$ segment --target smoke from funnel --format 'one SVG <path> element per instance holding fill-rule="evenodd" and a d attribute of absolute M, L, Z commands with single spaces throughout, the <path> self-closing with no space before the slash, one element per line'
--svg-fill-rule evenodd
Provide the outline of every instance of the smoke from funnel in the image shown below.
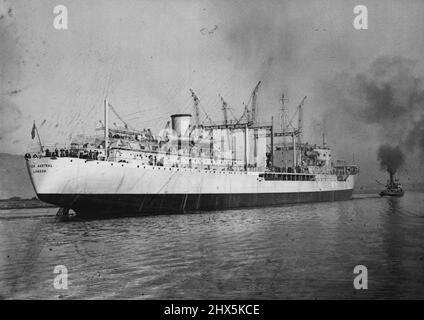
<path fill-rule="evenodd" d="M 392 175 L 396 173 L 399 168 L 403 165 L 405 158 L 403 153 L 399 146 L 393 147 L 387 144 L 379 146 L 378 153 L 378 159 L 380 163 L 381 170 L 386 170 Z"/>
<path fill-rule="evenodd" d="M 402 150 L 403 146 L 412 155 L 416 150 L 424 156 L 424 77 L 418 71 L 418 65 L 416 61 L 400 57 L 379 57 L 371 63 L 369 67 L 358 73 L 347 71 L 339 75 L 332 80 L 321 85 L 320 96 L 327 96 L 325 102 L 330 103 L 334 106 L 327 111 L 324 117 L 329 126 L 328 131 L 349 130 L 351 136 L 356 137 L 357 144 L 362 144 L 364 140 L 374 136 L 378 139 L 377 143 L 378 147 L 377 157 L 382 169 L 395 173 L 407 159 Z"/>

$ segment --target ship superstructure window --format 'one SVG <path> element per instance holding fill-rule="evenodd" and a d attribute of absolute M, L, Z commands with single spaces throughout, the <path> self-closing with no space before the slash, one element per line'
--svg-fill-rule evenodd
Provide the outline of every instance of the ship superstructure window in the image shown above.
<path fill-rule="evenodd" d="M 263 178 L 267 181 L 314 181 L 316 177 L 312 174 L 286 174 L 266 173 L 262 173 L 258 175 L 259 178 Z"/>

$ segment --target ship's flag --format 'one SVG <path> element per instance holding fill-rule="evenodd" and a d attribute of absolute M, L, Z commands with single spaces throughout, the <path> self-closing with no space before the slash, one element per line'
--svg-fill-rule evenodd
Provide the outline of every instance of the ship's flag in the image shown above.
<path fill-rule="evenodd" d="M 32 139 L 34 139 L 36 134 L 36 127 L 35 122 L 34 120 L 33 126 L 31 131 L 31 135 Z"/>

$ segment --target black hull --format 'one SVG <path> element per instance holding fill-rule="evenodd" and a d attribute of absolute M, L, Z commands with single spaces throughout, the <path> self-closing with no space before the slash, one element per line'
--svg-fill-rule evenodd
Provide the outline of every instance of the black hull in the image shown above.
<path fill-rule="evenodd" d="M 387 196 L 394 197 L 402 197 L 404 196 L 404 192 L 390 192 L 383 191 L 379 193 L 381 197 Z"/>
<path fill-rule="evenodd" d="M 219 210 L 241 208 L 274 206 L 313 202 L 327 202 L 348 200 L 352 198 L 352 190 L 344 190 L 315 192 L 293 193 L 267 193 L 245 194 L 142 194 L 138 195 L 134 194 L 37 194 L 40 200 L 65 208 L 69 208 L 75 211 L 79 216 L 120 215 L 146 215 L 163 214 L 182 213 L 192 211 L 198 211 Z"/>

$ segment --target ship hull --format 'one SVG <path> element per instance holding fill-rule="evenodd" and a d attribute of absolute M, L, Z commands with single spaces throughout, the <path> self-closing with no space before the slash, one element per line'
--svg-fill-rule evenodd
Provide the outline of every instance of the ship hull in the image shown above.
<path fill-rule="evenodd" d="M 216 172 L 202 170 L 145 166 L 135 164 L 113 163 L 105 161 L 89 161 L 73 158 L 40 158 L 27 160 L 28 170 L 36 193 L 40 200 L 65 208 L 71 209 L 81 216 L 112 215 L 145 215 L 178 213 L 195 211 L 274 206 L 312 202 L 351 200 L 354 181 L 354 177 L 350 176 L 344 181 L 337 181 L 337 177 L 328 175 L 317 176 L 316 181 L 265 181 L 258 172 Z"/>
<path fill-rule="evenodd" d="M 71 208 L 78 214 L 86 216 L 105 215 L 143 215 L 166 214 L 181 213 L 195 211 L 224 210 L 229 209 L 276 206 L 314 202 L 319 202 L 342 201 L 352 199 L 352 190 L 339 190 L 337 191 L 305 192 L 293 193 L 240 194 L 165 194 L 159 195 L 143 194 L 139 195 L 127 194 L 38 194 L 39 199 L 45 202 L 55 204 L 60 207 Z"/>
<path fill-rule="evenodd" d="M 384 190 L 380 192 L 380 196 L 382 197 L 386 196 L 395 197 L 403 197 L 404 195 L 404 191 L 390 191 Z"/>

